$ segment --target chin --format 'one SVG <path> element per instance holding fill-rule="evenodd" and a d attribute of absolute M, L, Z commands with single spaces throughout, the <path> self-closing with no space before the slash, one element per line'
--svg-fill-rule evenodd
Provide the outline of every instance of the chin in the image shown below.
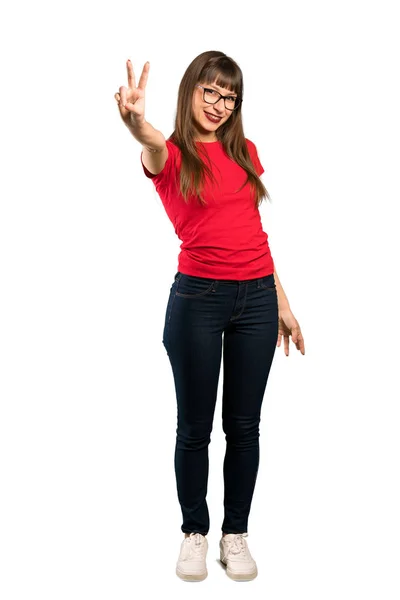
<path fill-rule="evenodd" d="M 209 121 L 206 118 L 204 123 L 203 121 L 203 128 L 209 131 L 215 131 L 219 128 L 220 128 L 223 123 L 223 121 L 222 121 L 219 123 L 214 124 Z"/>

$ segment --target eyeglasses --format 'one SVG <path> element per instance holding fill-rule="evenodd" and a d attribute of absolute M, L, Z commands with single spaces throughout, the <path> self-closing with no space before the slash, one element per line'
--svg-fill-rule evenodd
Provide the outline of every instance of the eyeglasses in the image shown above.
<path fill-rule="evenodd" d="M 216 104 L 222 97 L 224 100 L 225 108 L 232 111 L 238 108 L 243 100 L 239 97 L 230 95 L 228 96 L 223 96 L 217 91 L 213 89 L 207 88 L 199 84 L 195 86 L 203 89 L 203 100 L 207 103 L 212 104 Z"/>

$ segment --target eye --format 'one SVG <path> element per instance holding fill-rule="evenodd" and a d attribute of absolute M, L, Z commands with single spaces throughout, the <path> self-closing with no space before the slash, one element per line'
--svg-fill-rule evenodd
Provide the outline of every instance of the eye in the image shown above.
<path fill-rule="evenodd" d="M 205 87 L 205 91 L 210 94 L 215 96 L 219 95 L 217 91 L 212 89 L 206 88 Z"/>
<path fill-rule="evenodd" d="M 234 96 L 228 96 L 227 99 L 229 101 L 234 102 L 236 101 L 236 97 Z"/>

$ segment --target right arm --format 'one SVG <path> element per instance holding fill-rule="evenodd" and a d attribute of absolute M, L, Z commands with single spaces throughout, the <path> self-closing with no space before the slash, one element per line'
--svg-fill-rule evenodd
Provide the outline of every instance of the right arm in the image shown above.
<path fill-rule="evenodd" d="M 143 147 L 142 162 L 149 172 L 155 175 L 161 172 L 165 164 L 168 157 L 168 151 L 164 135 L 153 127 L 150 123 L 143 121 L 143 123 L 139 124 L 135 121 L 127 126 L 133 136 Z"/>
<path fill-rule="evenodd" d="M 133 136 L 143 147 L 143 153 L 142 160 L 144 165 L 151 173 L 156 175 L 162 171 L 168 157 L 168 151 L 164 135 L 144 119 L 144 95 L 149 69 L 149 62 L 145 63 L 137 88 L 135 84 L 135 78 L 131 62 L 127 60 L 128 80 L 128 89 L 121 85 L 119 93 L 115 93 L 115 99 L 117 100 L 122 120 Z"/>

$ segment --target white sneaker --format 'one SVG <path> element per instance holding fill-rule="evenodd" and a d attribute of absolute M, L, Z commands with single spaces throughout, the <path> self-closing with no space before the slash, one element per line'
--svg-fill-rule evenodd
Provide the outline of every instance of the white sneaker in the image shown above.
<path fill-rule="evenodd" d="M 201 581 L 205 579 L 208 574 L 206 566 L 206 558 L 208 547 L 208 542 L 205 536 L 199 533 L 191 533 L 190 536 L 185 538 L 182 543 L 179 557 L 176 568 L 176 574 L 182 579 L 188 581 Z"/>
<path fill-rule="evenodd" d="M 220 541 L 220 560 L 226 567 L 226 574 L 232 579 L 238 581 L 245 581 L 254 579 L 258 574 L 256 564 L 250 553 L 245 539 L 248 535 L 246 532 L 241 534 L 228 534 L 222 537 Z"/>

